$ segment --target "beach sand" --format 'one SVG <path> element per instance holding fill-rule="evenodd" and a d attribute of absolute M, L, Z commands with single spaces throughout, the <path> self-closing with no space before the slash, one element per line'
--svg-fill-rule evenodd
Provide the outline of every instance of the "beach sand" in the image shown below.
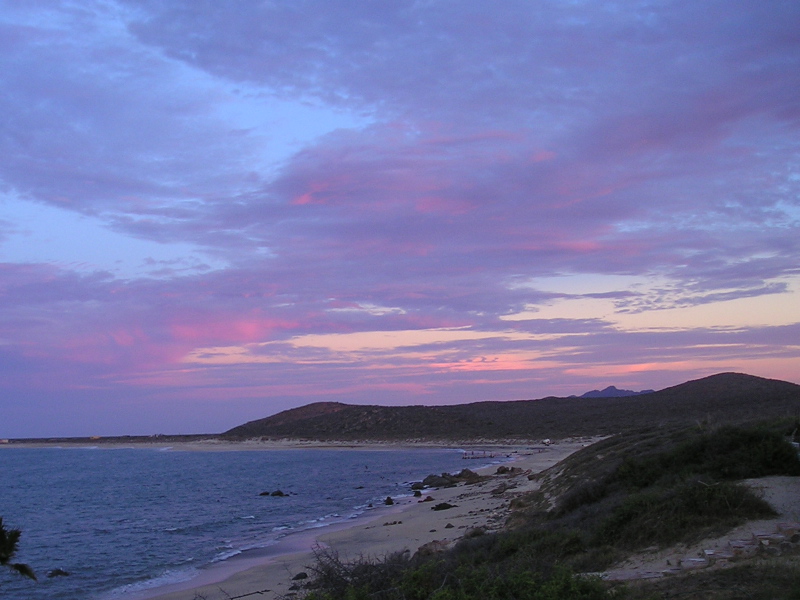
<path fill-rule="evenodd" d="M 407 551 L 413 554 L 426 545 L 445 547 L 455 542 L 471 529 L 497 530 L 506 523 L 511 497 L 535 489 L 538 484 L 529 480 L 527 475 L 545 470 L 574 452 L 596 440 L 576 439 L 557 442 L 551 445 L 535 449 L 520 447 L 506 449 L 516 459 L 507 466 L 516 467 L 512 474 L 496 474 L 497 466 L 478 469 L 479 474 L 490 476 L 481 482 L 472 484 L 459 483 L 456 487 L 424 490 L 422 498 L 409 497 L 397 499 L 394 505 L 379 508 L 358 520 L 287 536 L 276 546 L 245 558 L 228 560 L 224 565 L 206 570 L 196 579 L 188 583 L 152 591 L 146 598 L 157 600 L 228 600 L 245 597 L 272 600 L 290 593 L 294 577 L 301 573 L 309 573 L 309 566 L 314 564 L 314 548 L 328 548 L 345 561 L 363 558 L 381 558 L 388 554 Z M 444 510 L 432 510 L 439 503 L 447 503 L 455 506 Z M 429 495 L 433 500 L 421 501 Z M 467 469 L 471 461 L 464 461 Z"/>

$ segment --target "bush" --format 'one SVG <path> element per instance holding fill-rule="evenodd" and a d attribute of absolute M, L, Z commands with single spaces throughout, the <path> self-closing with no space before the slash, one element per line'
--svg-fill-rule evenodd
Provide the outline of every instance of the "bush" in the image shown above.
<path fill-rule="evenodd" d="M 344 561 L 335 551 L 328 549 L 314 548 L 315 564 L 310 568 L 312 579 L 308 587 L 315 590 L 307 597 L 320 600 L 335 599 L 358 600 L 366 598 L 376 591 L 391 589 L 397 579 L 405 573 L 409 565 L 408 554 L 402 553 L 389 555 L 380 560 L 371 560 L 362 556 L 350 562 Z"/>
<path fill-rule="evenodd" d="M 560 528 L 548 529 L 529 526 L 488 535 L 473 539 L 464 539 L 457 544 L 450 556 L 450 560 L 456 565 L 467 565 L 473 569 L 487 565 L 497 565 L 501 569 L 530 568 L 543 573 L 549 573 L 556 564 L 568 562 L 570 558 L 585 551 L 587 547 L 584 537 L 580 532 Z"/>
<path fill-rule="evenodd" d="M 727 569 L 698 571 L 687 577 L 654 579 L 640 582 L 636 585 L 626 587 L 624 597 L 628 600 L 652 600 L 656 598 L 712 598 L 716 600 L 800 600 L 800 566 L 795 562 L 783 562 L 759 561 L 757 562 L 740 564 Z"/>
<path fill-rule="evenodd" d="M 368 562 L 362 559 L 348 563 L 343 562 L 336 553 L 326 550 L 317 552 L 317 565 L 310 569 L 313 575 L 307 600 L 501 600 L 509 598 L 520 600 L 597 600 L 607 597 L 604 587 L 597 580 L 573 576 L 565 566 L 556 564 L 561 560 L 580 554 L 586 547 L 578 533 L 530 531 L 524 532 L 510 532 L 503 534 L 490 534 L 461 542 L 454 552 L 424 559 L 409 560 L 402 555 L 391 556 L 381 561 Z"/>
<path fill-rule="evenodd" d="M 800 459 L 791 444 L 777 432 L 760 429 L 747 429 L 735 427 L 724 427 L 712 433 L 707 433 L 685 442 L 672 450 L 638 459 L 627 458 L 617 470 L 615 480 L 634 488 L 644 488 L 660 483 L 664 484 L 694 476 L 703 476 L 718 480 L 735 480 L 776 475 L 800 475 Z"/>
<path fill-rule="evenodd" d="M 581 507 L 589 504 L 593 504 L 606 497 L 609 492 L 609 487 L 607 481 L 603 480 L 590 480 L 588 482 L 575 486 L 560 497 L 558 501 L 555 516 L 561 516 L 573 511 Z"/>
<path fill-rule="evenodd" d="M 632 495 L 603 522 L 596 533 L 593 544 L 617 544 L 630 549 L 657 544 L 668 544 L 680 541 L 686 541 L 689 537 L 698 538 L 710 533 L 735 526 L 751 519 L 775 516 L 775 512 L 766 502 L 745 486 L 728 482 L 717 482 L 711 483 L 701 480 L 693 480 L 671 489 L 643 492 Z"/>
<path fill-rule="evenodd" d="M 627 432 L 579 452 L 542 476 L 540 490 L 515 502 L 525 511 L 516 517 L 516 529 L 464 538 L 449 552 L 422 559 L 396 555 L 379 562 L 360 560 L 345 565 L 334 553 L 319 553 L 311 598 L 322 600 L 556 600 L 591 600 L 610 597 L 601 582 L 572 575 L 574 571 L 595 571 L 607 568 L 629 551 L 649 546 L 691 541 L 730 529 L 750 519 L 774 516 L 774 511 L 748 487 L 734 482 L 739 479 L 776 475 L 800 475 L 800 461 L 795 450 L 778 432 L 757 428 L 725 427 L 712 432 L 673 428 Z M 557 498 L 556 508 L 548 512 L 549 498 Z"/>
<path fill-rule="evenodd" d="M 562 568 L 553 572 L 548 578 L 529 569 L 519 570 L 499 576 L 486 570 L 461 570 L 450 579 L 447 586 L 432 591 L 426 590 L 422 594 L 404 596 L 408 600 L 599 600 L 604 600 L 609 597 L 603 585 L 596 579 L 576 577 L 566 569 Z"/>

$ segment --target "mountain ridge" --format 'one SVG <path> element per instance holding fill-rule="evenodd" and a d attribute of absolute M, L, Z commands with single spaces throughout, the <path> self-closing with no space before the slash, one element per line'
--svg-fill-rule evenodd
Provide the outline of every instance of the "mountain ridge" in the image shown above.
<path fill-rule="evenodd" d="M 531 400 L 489 401 L 442 406 L 399 406 L 355 405 L 331 402 L 313 403 L 240 425 L 221 434 L 228 439 L 273 438 L 394 441 L 403 440 L 485 440 L 558 438 L 583 435 L 609 435 L 635 427 L 694 422 L 735 423 L 750 420 L 800 415 L 800 385 L 741 373 L 720 373 L 646 394 L 615 397 L 549 397 Z"/>
<path fill-rule="evenodd" d="M 600 390 L 592 390 L 579 396 L 581 398 L 591 398 L 595 397 L 600 398 L 633 396 L 646 394 L 656 392 L 652 389 L 649 389 L 638 391 L 619 389 L 612 385 Z"/>

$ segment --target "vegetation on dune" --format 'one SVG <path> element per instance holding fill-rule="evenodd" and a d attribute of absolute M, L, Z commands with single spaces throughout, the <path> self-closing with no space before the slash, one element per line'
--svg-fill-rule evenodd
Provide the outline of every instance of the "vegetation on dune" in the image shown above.
<path fill-rule="evenodd" d="M 639 488 L 651 486 L 668 478 L 684 479 L 688 476 L 704 476 L 719 480 L 734 480 L 761 477 L 778 474 L 800 475 L 800 464 L 797 460 L 796 452 L 780 433 L 766 429 L 745 429 L 733 427 L 724 427 L 711 433 L 703 433 L 680 444 L 673 450 L 650 456 L 627 458 L 617 471 L 617 478 L 620 482 Z"/>
<path fill-rule="evenodd" d="M 335 553 L 319 552 L 311 590 L 306 596 L 306 600 L 455 600 L 601 600 L 609 597 L 606 589 L 597 578 L 576 577 L 567 568 L 555 568 L 546 573 L 531 566 L 517 566 L 513 569 L 487 562 L 475 565 L 468 560 L 464 561 L 443 558 L 409 559 L 407 554 L 394 555 L 378 562 L 359 560 L 349 563 L 343 563 Z"/>
<path fill-rule="evenodd" d="M 655 600 L 661 598 L 673 598 L 680 599 L 701 598 L 705 600 L 800 600 L 800 560 L 776 560 L 771 562 L 749 563 L 734 566 L 728 569 L 693 573 L 691 577 L 650 580 L 634 586 L 628 586 L 624 595 L 625 600 Z"/>
<path fill-rule="evenodd" d="M 671 487 L 632 494 L 599 525 L 592 541 L 596 544 L 609 544 L 633 550 L 655 544 L 666 545 L 682 541 L 689 541 L 726 530 L 752 519 L 776 516 L 770 506 L 747 487 L 726 482 L 709 483 L 699 479 Z"/>
<path fill-rule="evenodd" d="M 416 600 L 529 599 L 594 599 L 618 597 L 624 590 L 582 573 L 603 570 L 636 550 L 698 540 L 710 534 L 720 534 L 748 520 L 775 516 L 773 509 L 739 480 L 770 475 L 800 475 L 800 459 L 777 427 L 751 426 L 715 428 L 656 428 L 619 435 L 586 448 L 542 474 L 540 490 L 514 500 L 516 510 L 506 531 L 463 538 L 451 551 L 428 557 L 397 555 L 375 562 L 364 560 L 344 564 L 334 553 L 319 552 L 313 578 L 306 591 L 307 600 Z M 794 565 L 788 569 L 796 575 L 800 570 Z"/>

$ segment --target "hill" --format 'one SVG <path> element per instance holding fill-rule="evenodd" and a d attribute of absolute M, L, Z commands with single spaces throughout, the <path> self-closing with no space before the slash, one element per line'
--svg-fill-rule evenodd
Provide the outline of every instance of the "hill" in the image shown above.
<path fill-rule="evenodd" d="M 585 393 L 580 396 L 582 398 L 589 398 L 593 397 L 597 398 L 602 397 L 620 397 L 640 395 L 654 392 L 655 390 L 650 389 L 646 390 L 638 391 L 619 389 L 614 386 L 609 386 L 601 390 L 593 390 Z"/>
<path fill-rule="evenodd" d="M 224 438 L 239 439 L 264 437 L 328 440 L 478 440 L 559 438 L 583 435 L 607 435 L 630 429 L 655 425 L 677 425 L 708 421 L 733 424 L 759 419 L 800 415 L 800 385 L 738 373 L 721 373 L 647 394 L 618 397 L 545 398 L 536 400 L 482 402 L 447 406 L 363 406 L 338 403 L 315 403 L 243 424 L 224 433 Z"/>

